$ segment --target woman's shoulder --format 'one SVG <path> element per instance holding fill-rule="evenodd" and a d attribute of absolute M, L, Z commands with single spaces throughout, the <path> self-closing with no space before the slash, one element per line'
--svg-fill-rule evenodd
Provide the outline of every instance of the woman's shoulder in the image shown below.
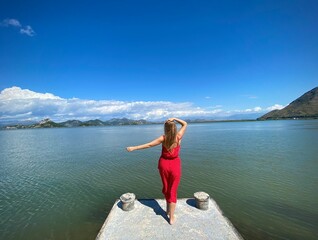
<path fill-rule="evenodd" d="M 181 140 L 183 136 L 182 134 L 178 133 L 177 136 L 177 140 Z"/>

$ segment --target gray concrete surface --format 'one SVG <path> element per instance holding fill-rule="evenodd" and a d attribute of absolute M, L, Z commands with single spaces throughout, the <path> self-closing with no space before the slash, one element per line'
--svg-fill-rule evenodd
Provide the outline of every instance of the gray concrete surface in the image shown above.
<path fill-rule="evenodd" d="M 167 239 L 171 240 L 178 239 L 187 239 L 232 240 L 243 239 L 230 222 L 222 213 L 222 212 L 214 200 L 210 198 L 208 210 L 200 210 L 196 208 L 194 199 L 178 199 L 177 205 L 175 213 L 176 217 L 176 224 L 170 225 L 165 213 L 165 200 L 161 199 L 140 199 L 135 201 L 135 208 L 131 211 L 123 211 L 121 208 L 121 202 L 117 200 L 109 214 L 96 239 L 97 240 L 111 240 L 128 239 L 133 240 L 138 239 Z"/>

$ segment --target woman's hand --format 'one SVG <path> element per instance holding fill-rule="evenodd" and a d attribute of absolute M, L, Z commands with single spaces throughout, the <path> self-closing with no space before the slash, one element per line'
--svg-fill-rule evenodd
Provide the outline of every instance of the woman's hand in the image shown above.
<path fill-rule="evenodd" d="M 170 118 L 166 121 L 168 122 L 171 121 L 171 122 L 175 121 L 175 118 Z"/>
<path fill-rule="evenodd" d="M 128 147 L 125 149 L 129 152 L 134 151 L 134 148 L 132 147 Z"/>

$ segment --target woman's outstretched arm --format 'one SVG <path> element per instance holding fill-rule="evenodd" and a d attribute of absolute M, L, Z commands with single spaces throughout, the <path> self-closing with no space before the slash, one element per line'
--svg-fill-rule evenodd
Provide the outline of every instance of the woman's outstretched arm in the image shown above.
<path fill-rule="evenodd" d="M 156 139 L 148 143 L 147 143 L 140 145 L 127 147 L 126 150 L 129 152 L 136 150 L 139 150 L 148 148 L 156 146 L 162 143 L 164 139 L 163 136 L 161 136 Z"/>

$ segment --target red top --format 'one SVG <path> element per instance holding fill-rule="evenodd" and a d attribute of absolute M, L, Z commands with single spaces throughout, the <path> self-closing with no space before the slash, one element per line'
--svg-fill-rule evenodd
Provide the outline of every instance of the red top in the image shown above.
<path fill-rule="evenodd" d="M 167 159 L 171 160 L 179 157 L 180 146 L 179 142 L 180 140 L 178 136 L 177 137 L 177 146 L 169 151 L 162 143 L 162 149 L 161 158 Z"/>

